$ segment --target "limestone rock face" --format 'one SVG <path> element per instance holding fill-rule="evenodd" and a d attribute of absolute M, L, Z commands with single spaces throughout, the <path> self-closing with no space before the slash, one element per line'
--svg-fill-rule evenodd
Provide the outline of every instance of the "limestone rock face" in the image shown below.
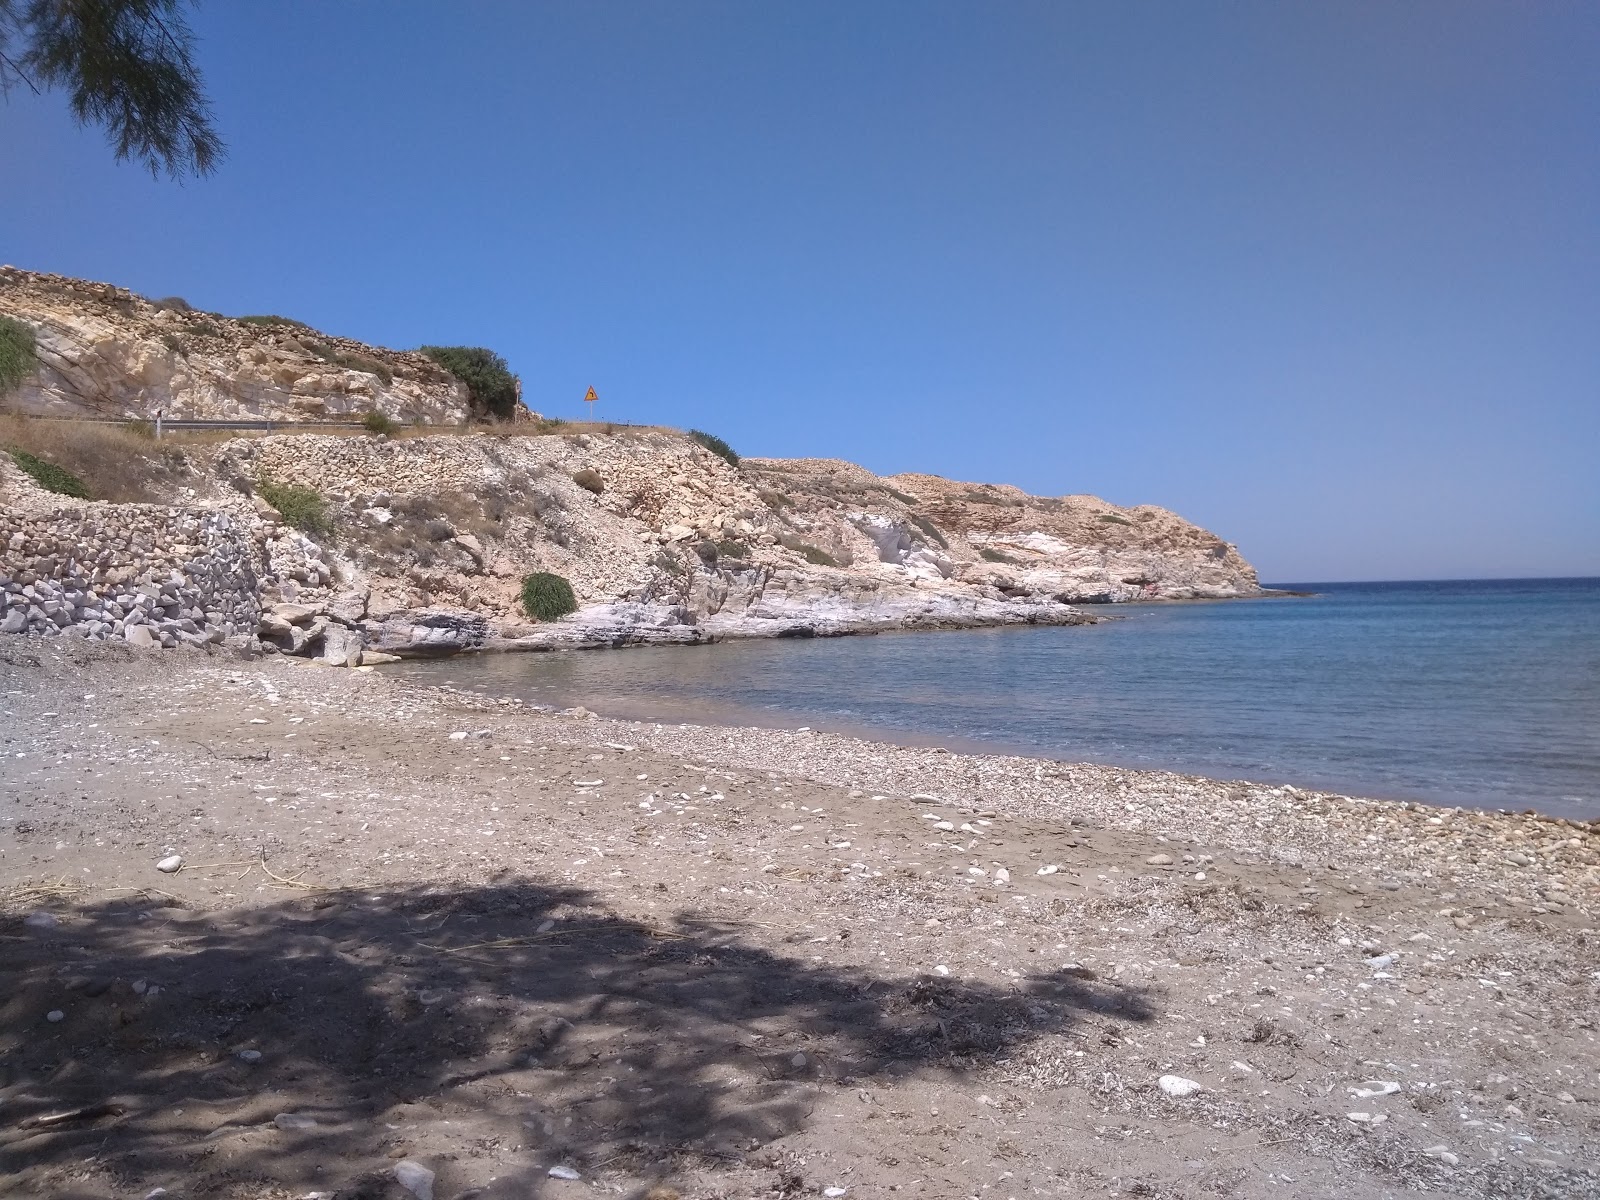
<path fill-rule="evenodd" d="M 204 312 L 161 307 L 123 288 L 0 266 L 0 312 L 33 328 L 40 369 L 6 403 L 15 410 L 35 414 L 153 419 L 158 409 L 166 419 L 319 421 L 357 419 L 374 410 L 403 423 L 454 424 L 468 419 L 469 403 L 466 387 L 423 355 L 376 348 L 292 324 L 252 324 Z"/>
<path fill-rule="evenodd" d="M 913 474 L 881 477 L 843 460 L 746 458 L 737 469 L 685 436 L 663 429 L 618 428 L 539 432 L 529 425 L 392 439 L 332 430 L 163 441 L 136 494 L 148 504 L 67 501 L 44 493 L 0 452 L 0 631 L 42 636 L 71 631 L 157 645 L 250 643 L 339 665 L 498 648 L 533 649 L 699 642 L 729 637 L 806 637 L 888 629 L 1090 621 L 1083 604 L 1261 595 L 1254 568 L 1224 539 L 1154 505 L 1123 509 L 1092 496 L 1036 497 L 1014 488 Z M 36 329 L 42 366 L 19 397 L 27 411 L 144 416 L 157 405 L 170 417 L 318 419 L 378 409 L 403 418 L 454 423 L 467 413 L 463 390 L 423 357 L 364 347 L 287 325 L 251 325 L 150 303 L 121 289 L 0 268 L 0 308 Z M 519 605 L 523 577 L 549 571 L 570 580 L 580 610 L 556 622 L 533 623 Z M 326 530 L 296 530 L 262 496 L 264 482 L 310 488 L 323 500 Z"/>

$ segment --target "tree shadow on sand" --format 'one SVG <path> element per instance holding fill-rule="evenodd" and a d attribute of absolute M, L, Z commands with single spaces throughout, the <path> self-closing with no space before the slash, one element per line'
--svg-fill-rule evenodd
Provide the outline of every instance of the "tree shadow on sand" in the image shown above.
<path fill-rule="evenodd" d="M 57 910 L 55 926 L 0 919 L 0 1195 L 75 1197 L 141 1196 L 157 1185 L 183 1196 L 337 1195 L 342 1200 L 406 1195 L 393 1180 L 395 1159 L 408 1155 L 437 1169 L 439 1200 L 482 1185 L 482 1197 L 544 1195 L 550 1165 L 619 1172 L 635 1194 L 686 1164 L 734 1164 L 805 1125 L 820 1088 L 927 1072 L 960 1073 L 1089 1017 L 1146 1022 L 1154 1012 L 1139 992 L 1060 972 L 1020 981 L 1012 991 L 950 978 L 892 979 L 775 954 L 740 943 L 740 929 L 680 916 L 659 929 L 613 916 L 583 890 L 517 879 L 491 885 L 315 892 L 264 908 L 205 912 L 154 906 L 148 897 Z M 443 1140 L 447 1123 L 470 1127 L 473 1151 Z"/>

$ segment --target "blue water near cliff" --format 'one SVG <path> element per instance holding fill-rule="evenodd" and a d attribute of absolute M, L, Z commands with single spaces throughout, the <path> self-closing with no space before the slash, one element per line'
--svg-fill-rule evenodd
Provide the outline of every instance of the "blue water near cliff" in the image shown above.
<path fill-rule="evenodd" d="M 1283 782 L 1366 795 L 1600 817 L 1600 579 L 1279 585 L 1318 593 L 1313 597 L 1205 603 L 1127 605 L 1095 610 L 1121 619 L 1092 627 L 1008 629 L 580 653 L 490 656 L 406 668 L 465 687 L 635 717 L 830 728 L 884 738 L 994 748 L 1061 759 L 1178 770 L 1220 778 Z"/>

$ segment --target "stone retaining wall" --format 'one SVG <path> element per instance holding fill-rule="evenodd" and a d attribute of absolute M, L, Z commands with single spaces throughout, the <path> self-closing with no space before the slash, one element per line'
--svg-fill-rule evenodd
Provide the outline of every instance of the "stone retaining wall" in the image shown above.
<path fill-rule="evenodd" d="M 229 638 L 255 634 L 260 614 L 254 538 L 241 520 L 230 513 L 149 505 L 83 504 L 32 512 L 0 507 L 0 633 L 75 634 L 92 639 L 121 638 L 140 646 L 219 643 Z"/>

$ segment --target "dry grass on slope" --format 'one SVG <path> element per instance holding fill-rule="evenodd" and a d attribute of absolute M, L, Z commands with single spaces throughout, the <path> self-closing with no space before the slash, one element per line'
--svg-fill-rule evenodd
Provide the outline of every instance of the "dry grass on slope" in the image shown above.
<path fill-rule="evenodd" d="M 159 442 L 140 426 L 86 421 L 47 420 L 16 416 L 0 416 L 0 449 L 20 449 L 85 481 L 92 499 L 126 503 L 171 503 L 181 482 L 190 475 L 183 445 L 224 440 L 227 434 L 199 433 L 169 434 Z"/>

